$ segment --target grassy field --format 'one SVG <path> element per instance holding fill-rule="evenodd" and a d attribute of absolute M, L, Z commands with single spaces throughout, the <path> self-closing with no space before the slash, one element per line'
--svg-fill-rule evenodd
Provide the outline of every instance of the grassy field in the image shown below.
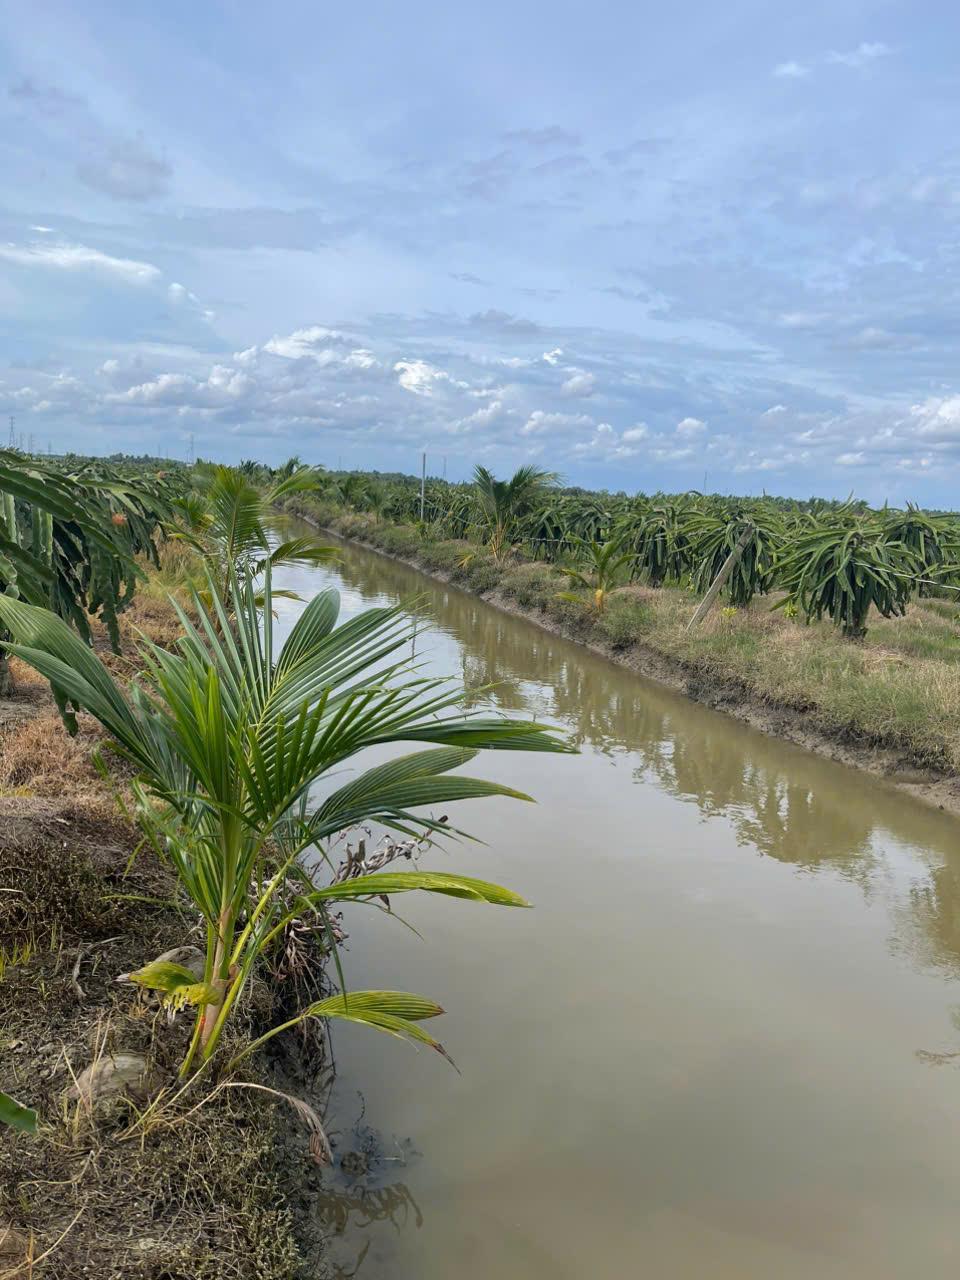
<path fill-rule="evenodd" d="M 906 762 L 952 774 L 960 772 L 960 611 L 952 602 L 938 599 L 913 601 L 905 617 L 889 620 L 873 615 L 864 642 L 845 640 L 830 623 L 808 625 L 771 607 L 777 598 L 759 597 L 747 611 L 717 607 L 696 631 L 685 630 L 698 598 L 682 588 L 625 585 L 611 592 L 600 615 L 593 607 L 589 590 L 572 588 L 563 569 L 513 556 L 501 563 L 469 542 L 435 540 L 412 527 L 392 524 L 309 499 L 297 499 L 292 508 L 347 537 L 369 542 L 391 555 L 410 560 L 480 594 L 496 593 L 524 608 L 542 611 L 550 623 L 575 639 L 603 644 L 620 653 L 653 652 L 689 675 L 717 685 L 735 686 L 746 698 L 796 713 L 820 732 L 902 753 Z M 576 601 L 558 598 L 572 590 Z"/>

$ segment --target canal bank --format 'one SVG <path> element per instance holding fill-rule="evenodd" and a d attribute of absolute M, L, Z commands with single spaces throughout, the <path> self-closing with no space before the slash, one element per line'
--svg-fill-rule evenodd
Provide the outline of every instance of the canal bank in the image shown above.
<path fill-rule="evenodd" d="M 552 634 L 561 635 L 614 663 L 773 736 L 793 743 L 826 758 L 867 772 L 892 787 L 938 809 L 960 816 L 960 779 L 948 744 L 924 739 L 898 721 L 897 692 L 866 689 L 866 695 L 879 703 L 867 725 L 839 708 L 826 709 L 814 699 L 784 689 L 760 688 L 738 675 L 715 652 L 723 649 L 724 635 L 743 627 L 745 620 L 718 608 L 705 625 L 705 633 L 719 640 L 712 652 L 682 654 L 637 638 L 635 626 L 626 637 L 608 638 L 586 607 L 553 599 L 563 581 L 554 581 L 546 591 L 534 575 L 545 567 L 525 560 L 511 573 L 508 568 L 485 577 L 486 564 L 458 566 L 450 549 L 469 555 L 465 543 L 417 544 L 416 535 L 401 554 L 384 544 L 392 527 L 351 515 L 313 517 L 300 500 L 293 500 L 290 511 L 306 523 L 419 570 L 436 581 L 453 584 L 505 612 L 523 617 Z M 637 612 L 655 594 L 642 588 L 626 588 L 635 595 Z M 960 670 L 945 673 L 954 697 L 960 686 Z M 840 642 L 848 646 L 851 662 L 861 657 L 850 642 Z M 910 707 L 913 717 L 922 719 L 922 708 Z M 746 625 L 754 625 L 756 610 Z M 893 655 L 895 665 L 904 660 Z"/>

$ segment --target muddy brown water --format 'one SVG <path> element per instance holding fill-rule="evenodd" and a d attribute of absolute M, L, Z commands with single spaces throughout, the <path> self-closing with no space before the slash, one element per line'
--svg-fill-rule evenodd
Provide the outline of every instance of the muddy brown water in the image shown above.
<path fill-rule="evenodd" d="M 430 673 L 459 675 L 472 689 L 498 681 L 477 703 L 548 719 L 573 737 L 581 753 L 567 758 L 490 752 L 471 768 L 531 793 L 536 806 L 503 800 L 469 802 L 456 810 L 459 822 L 485 842 L 428 854 L 422 865 L 476 874 L 517 888 L 536 905 L 530 912 L 407 895 L 401 913 L 422 937 L 377 913 L 348 907 L 346 969 L 351 986 L 404 989 L 435 997 L 448 1011 L 435 1028 L 463 1074 L 438 1057 L 360 1028 L 336 1028 L 337 1078 L 330 1121 L 345 1167 L 327 1173 L 323 1205 L 335 1275 L 366 1280 L 619 1280 L 623 1277 L 809 1280 L 955 1277 L 960 1259 L 960 1069 L 960 1028 L 960 824 L 867 777 L 760 734 L 376 553 L 345 545 L 337 567 L 286 572 L 283 581 L 307 596 L 330 584 L 341 590 L 344 618 L 374 603 L 419 600 L 413 612 L 431 621 L 414 643 Z M 287 627 L 300 606 L 284 601 L 280 626 Z"/>

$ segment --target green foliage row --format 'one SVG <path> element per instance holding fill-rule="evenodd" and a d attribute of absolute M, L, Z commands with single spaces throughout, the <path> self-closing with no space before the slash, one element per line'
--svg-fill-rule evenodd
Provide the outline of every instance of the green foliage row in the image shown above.
<path fill-rule="evenodd" d="M 628 496 L 562 488 L 553 474 L 524 466 L 508 480 L 498 480 L 486 467 L 478 466 L 469 485 L 430 479 L 423 485 L 414 477 L 389 477 L 360 472 L 324 474 L 323 495 L 334 509 L 366 513 L 397 527 L 391 552 L 412 555 L 427 531 L 433 541 L 458 539 L 483 548 L 499 563 L 515 551 L 566 569 L 573 583 L 593 590 L 598 611 L 610 589 L 627 580 L 659 587 L 673 582 L 703 595 L 736 547 L 738 556 L 723 591 L 730 606 L 745 609 L 757 595 L 784 592 L 781 603 L 810 621 L 828 617 L 850 638 L 862 638 L 871 609 L 885 617 L 901 614 L 911 596 L 952 595 L 960 588 L 960 518 L 915 507 L 872 509 L 862 502 L 796 501 L 772 498 L 745 499 L 695 493 Z"/>

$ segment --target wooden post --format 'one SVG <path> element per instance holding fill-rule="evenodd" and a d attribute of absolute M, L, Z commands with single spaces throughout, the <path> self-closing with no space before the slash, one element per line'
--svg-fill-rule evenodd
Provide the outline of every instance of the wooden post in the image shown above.
<path fill-rule="evenodd" d="M 753 525 L 747 525 L 742 532 L 736 544 L 727 557 L 714 580 L 688 624 L 686 630 L 691 630 L 700 623 L 709 611 L 742 555 L 753 533 Z"/>

